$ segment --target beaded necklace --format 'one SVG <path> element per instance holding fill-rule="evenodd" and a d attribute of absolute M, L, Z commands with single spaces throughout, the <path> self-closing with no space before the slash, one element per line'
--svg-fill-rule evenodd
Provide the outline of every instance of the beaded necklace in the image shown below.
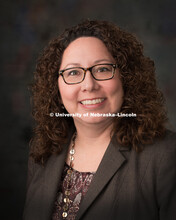
<path fill-rule="evenodd" d="M 75 148 L 74 150 L 76 135 L 77 135 L 75 131 L 75 134 L 73 135 L 71 148 L 69 152 L 69 158 L 70 160 L 69 169 L 67 170 L 68 178 L 67 184 L 65 192 L 64 204 L 63 209 L 62 217 L 65 218 L 67 217 L 69 208 L 69 203 L 71 202 L 69 198 L 70 194 L 70 187 L 71 179 L 73 171 L 73 163 L 75 151 Z"/>

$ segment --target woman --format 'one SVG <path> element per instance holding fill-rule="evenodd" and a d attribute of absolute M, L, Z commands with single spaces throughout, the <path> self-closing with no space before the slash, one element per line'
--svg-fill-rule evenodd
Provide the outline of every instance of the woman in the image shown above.
<path fill-rule="evenodd" d="M 113 24 L 103 21 L 92 21 L 88 20 L 64 31 L 62 35 L 51 41 L 38 62 L 36 70 L 32 89 L 33 93 L 33 116 L 37 123 L 32 141 L 29 162 L 28 188 L 24 214 L 24 220 L 74 219 L 95 220 L 115 219 L 126 220 L 132 219 L 139 220 L 167 220 L 176 218 L 176 135 L 165 128 L 166 114 L 163 105 L 163 97 L 156 85 L 154 63 L 149 58 L 144 56 L 142 46 L 134 36 L 122 30 Z M 74 117 L 67 117 L 68 113 Z M 130 117 L 120 117 L 124 115 Z"/>

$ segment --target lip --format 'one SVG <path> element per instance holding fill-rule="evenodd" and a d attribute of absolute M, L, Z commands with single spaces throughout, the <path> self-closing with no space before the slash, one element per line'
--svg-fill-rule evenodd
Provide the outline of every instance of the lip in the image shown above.
<path fill-rule="evenodd" d="M 94 109 L 99 107 L 103 105 L 104 105 L 105 101 L 106 103 L 106 98 L 102 97 L 99 97 L 95 98 L 90 98 L 84 99 L 80 101 L 79 100 L 79 104 L 84 108 L 89 109 Z M 87 104 L 83 104 L 80 102 L 87 100 L 87 101 L 90 100 L 95 100 L 96 99 L 104 99 L 102 102 L 94 104 L 88 104 L 86 105 Z"/>

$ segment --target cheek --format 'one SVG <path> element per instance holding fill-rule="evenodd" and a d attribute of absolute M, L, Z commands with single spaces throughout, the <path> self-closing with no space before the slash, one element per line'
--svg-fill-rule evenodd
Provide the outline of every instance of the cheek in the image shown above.
<path fill-rule="evenodd" d="M 69 102 L 74 101 L 72 100 L 76 98 L 76 88 L 72 85 L 68 85 L 63 82 L 62 79 L 59 79 L 58 82 L 58 86 L 61 97 L 63 103 L 66 104 Z"/>
<path fill-rule="evenodd" d="M 106 88 L 107 92 L 110 96 L 115 98 L 118 97 L 118 98 L 123 97 L 123 87 L 121 81 L 119 79 L 115 79 L 117 80 L 111 81 L 111 82 Z"/>
<path fill-rule="evenodd" d="M 112 110 L 119 111 L 121 107 L 122 106 L 124 93 L 122 84 L 120 80 L 115 81 L 117 80 L 114 81 L 109 85 L 107 89 L 108 89 L 108 93 L 110 98 L 111 106 L 114 109 Z"/>
<path fill-rule="evenodd" d="M 114 92 L 117 97 L 123 99 L 123 97 L 124 93 L 122 83 L 121 82 L 119 83 L 115 86 L 115 88 Z"/>
<path fill-rule="evenodd" d="M 60 78 L 58 81 L 58 87 L 60 94 L 62 102 L 65 104 L 66 101 L 67 103 L 69 96 L 69 89 L 67 88 L 68 86 L 64 83 L 62 79 Z"/>

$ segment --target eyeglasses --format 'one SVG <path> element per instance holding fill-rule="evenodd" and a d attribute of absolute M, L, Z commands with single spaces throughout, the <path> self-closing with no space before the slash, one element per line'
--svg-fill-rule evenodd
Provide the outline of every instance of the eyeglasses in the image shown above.
<path fill-rule="evenodd" d="M 113 78 L 115 73 L 115 69 L 117 68 L 117 64 L 110 64 L 106 63 L 104 64 L 98 64 L 88 68 L 77 67 L 69 68 L 62 70 L 59 71 L 59 75 L 61 75 L 62 76 L 65 83 L 68 84 L 77 84 L 82 82 L 85 78 L 86 71 L 90 71 L 91 74 L 94 79 L 100 81 L 108 80 Z"/>

